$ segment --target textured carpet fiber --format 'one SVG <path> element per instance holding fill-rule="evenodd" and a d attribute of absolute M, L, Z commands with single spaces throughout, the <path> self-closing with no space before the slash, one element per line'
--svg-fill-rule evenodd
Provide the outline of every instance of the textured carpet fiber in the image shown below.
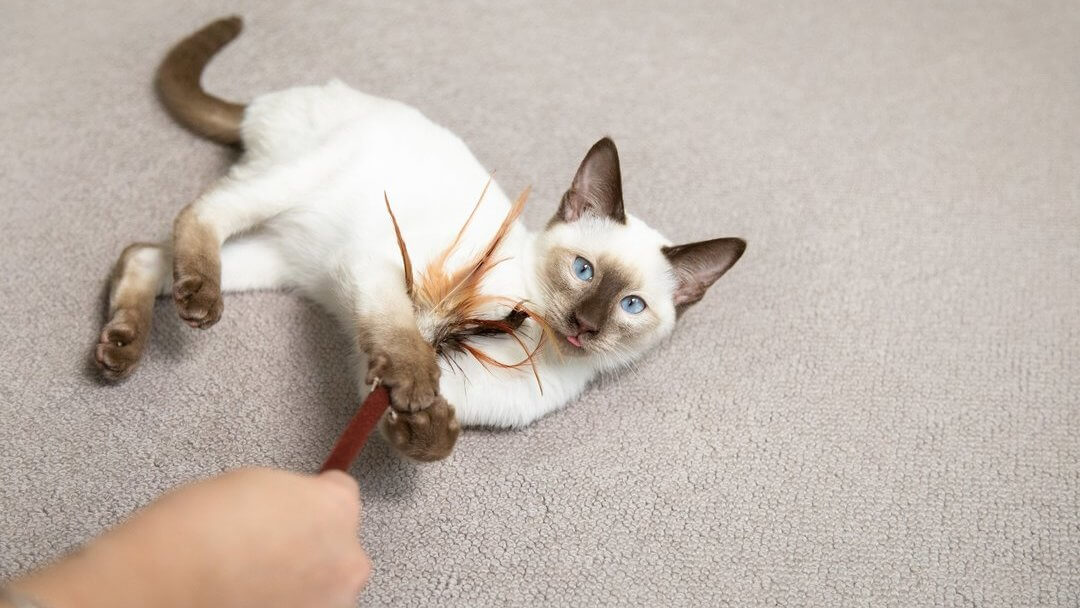
<path fill-rule="evenodd" d="M 165 237 L 172 215 L 229 165 L 230 154 L 174 126 L 150 90 L 153 70 L 168 44 L 229 9 L 247 17 L 247 32 L 211 66 L 207 87 L 233 98 L 338 76 L 361 89 L 408 101 L 462 136 L 508 191 L 535 186 L 527 218 L 535 226 L 547 218 L 589 144 L 608 133 L 621 145 L 627 207 L 677 240 L 739 235 L 750 241 L 747 255 L 682 322 L 675 336 L 635 371 L 595 386 L 577 404 L 521 432 L 468 432 L 450 461 L 422 467 L 399 461 L 381 440 L 369 446 L 354 469 L 365 495 L 365 541 L 378 568 L 363 605 L 1077 606 L 1080 594 L 1080 4 L 984 2 L 685 3 L 679 10 L 624 3 L 377 4 L 242 1 L 226 10 L 214 2 L 97 2 L 90 6 L 9 0 L 0 9 L 0 272 L 4 287 L 0 310 L 0 576 L 20 573 L 75 546 L 174 484 L 245 464 L 315 469 L 357 400 L 344 339 L 317 308 L 283 292 L 229 296 L 224 319 L 208 333 L 186 328 L 161 301 L 150 348 L 139 372 L 122 386 L 103 386 L 86 363 L 101 322 L 103 280 L 125 242 Z"/>

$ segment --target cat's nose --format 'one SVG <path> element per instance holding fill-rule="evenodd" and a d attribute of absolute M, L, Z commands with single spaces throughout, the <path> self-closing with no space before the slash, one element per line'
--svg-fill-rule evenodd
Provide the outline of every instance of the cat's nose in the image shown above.
<path fill-rule="evenodd" d="M 571 314 L 571 322 L 578 327 L 579 335 L 591 333 L 596 333 L 598 329 L 598 323 L 579 312 Z"/>

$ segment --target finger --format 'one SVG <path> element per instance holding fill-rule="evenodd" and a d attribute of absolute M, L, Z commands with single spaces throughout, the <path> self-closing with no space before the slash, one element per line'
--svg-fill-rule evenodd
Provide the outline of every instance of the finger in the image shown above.
<path fill-rule="evenodd" d="M 341 497 L 353 518 L 359 521 L 361 510 L 361 501 L 358 484 L 352 476 L 338 470 L 329 470 L 317 476 L 317 480 L 337 495 Z"/>
<path fill-rule="evenodd" d="M 352 583 L 354 595 L 359 595 L 360 591 L 366 586 L 373 569 L 373 565 L 369 557 L 363 549 L 359 549 L 356 554 L 352 568 L 353 575 L 349 578 Z"/>
<path fill-rule="evenodd" d="M 372 563 L 361 547 L 357 546 L 335 564 L 335 573 L 332 579 L 332 584 L 324 590 L 328 594 L 326 602 L 320 605 L 329 608 L 351 608 L 356 606 L 357 599 L 368 582 L 372 572 Z"/>

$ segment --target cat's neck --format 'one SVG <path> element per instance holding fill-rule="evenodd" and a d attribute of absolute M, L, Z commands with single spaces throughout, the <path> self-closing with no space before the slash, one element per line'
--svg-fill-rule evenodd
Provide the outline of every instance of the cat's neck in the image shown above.
<path fill-rule="evenodd" d="M 518 270 L 522 277 L 525 299 L 538 309 L 539 313 L 544 311 L 544 302 L 543 291 L 540 286 L 539 278 L 540 274 L 539 259 L 537 248 L 539 233 L 531 231 L 522 225 L 516 257 L 518 264 Z"/>

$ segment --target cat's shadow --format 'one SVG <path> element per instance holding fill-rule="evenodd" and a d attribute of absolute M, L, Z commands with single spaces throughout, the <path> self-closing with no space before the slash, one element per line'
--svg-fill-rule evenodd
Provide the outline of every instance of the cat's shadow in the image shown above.
<path fill-rule="evenodd" d="M 116 384 L 105 379 L 96 361 L 96 350 L 103 326 L 108 321 L 110 285 L 109 281 L 103 281 L 99 293 L 97 311 L 90 326 L 86 342 L 91 347 L 86 351 L 86 355 L 82 360 L 83 365 L 80 369 L 81 376 L 88 381 L 101 386 L 111 386 Z"/>

